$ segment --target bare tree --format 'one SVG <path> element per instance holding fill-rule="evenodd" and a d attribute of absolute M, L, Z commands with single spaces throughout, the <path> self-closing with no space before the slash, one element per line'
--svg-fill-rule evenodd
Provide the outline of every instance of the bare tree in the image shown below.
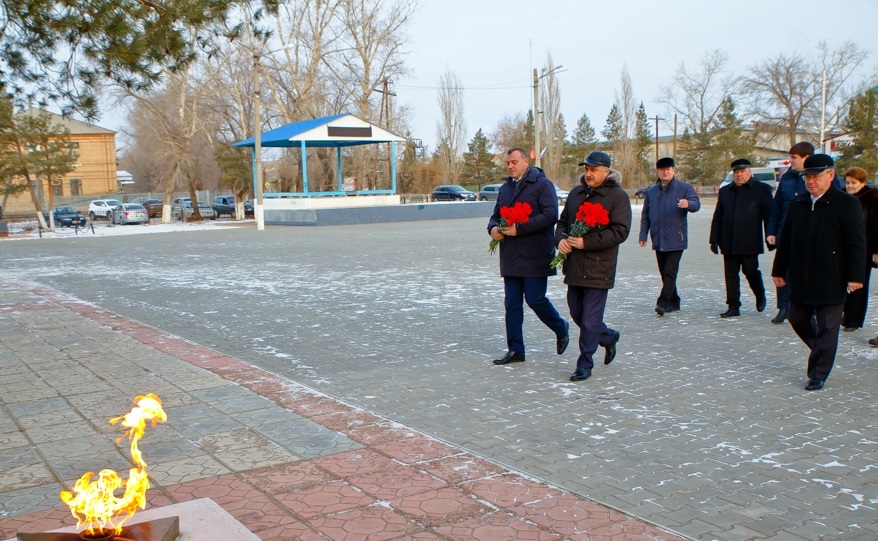
<path fill-rule="evenodd" d="M 566 138 L 566 130 L 561 112 L 561 95 L 557 77 L 556 68 L 551 53 L 547 51 L 545 73 L 541 81 L 540 107 L 541 111 L 540 121 L 542 132 L 541 139 L 546 147 L 546 154 L 540 161 L 549 179 L 557 179 L 560 173 L 561 163 L 564 150 L 564 142 Z"/>
<path fill-rule="evenodd" d="M 820 125 L 822 113 L 824 72 L 826 76 L 826 107 L 838 110 L 850 95 L 848 84 L 852 76 L 869 54 L 848 41 L 835 51 L 830 51 L 825 41 L 817 45 L 821 55 L 819 62 L 810 62 L 800 53 L 789 54 L 783 53 L 748 68 L 748 74 L 742 79 L 742 87 L 750 96 L 749 107 L 752 113 L 765 122 L 785 126 L 791 147 L 799 139 L 798 132 L 805 127 L 813 129 Z"/>
<path fill-rule="evenodd" d="M 164 201 L 162 223 L 169 223 L 171 218 L 171 200 L 176 187 L 187 187 L 192 201 L 194 219 L 202 218 L 198 211 L 196 190 L 201 187 L 200 183 L 207 177 L 206 171 L 212 168 L 216 174 L 210 141 L 212 130 L 205 122 L 205 116 L 199 102 L 202 93 L 212 88 L 211 81 L 202 79 L 197 82 L 192 82 L 194 67 L 190 65 L 167 75 L 167 82 L 164 88 L 148 95 L 130 94 L 135 101 L 133 113 L 136 138 L 151 139 L 159 154 L 156 158 L 163 166 L 161 177 Z"/>
<path fill-rule="evenodd" d="M 722 50 L 717 49 L 703 55 L 695 71 L 687 70 L 685 63 L 681 63 L 673 77 L 674 85 L 669 87 L 662 87 L 659 102 L 666 105 L 670 119 L 676 112 L 682 119 L 682 129 L 697 134 L 707 132 L 721 110 L 723 101 L 734 94 L 738 78 L 724 73 L 724 68 L 728 58 Z"/>
<path fill-rule="evenodd" d="M 512 115 L 507 114 L 499 121 L 489 137 L 493 145 L 495 150 L 502 151 L 517 147 L 527 149 L 533 145 L 533 138 L 528 136 L 528 122 L 520 112 Z"/>
<path fill-rule="evenodd" d="M 630 75 L 625 65 L 620 76 L 620 91 L 616 96 L 615 104 L 621 116 L 621 125 L 620 136 L 613 144 L 614 166 L 622 175 L 623 185 L 628 185 L 634 182 L 639 169 L 639 160 L 637 144 L 633 137 L 637 107 Z"/>
<path fill-rule="evenodd" d="M 440 158 L 443 170 L 449 182 L 458 182 L 464 164 L 460 158 L 466 144 L 466 136 L 467 132 L 463 100 L 464 89 L 461 81 L 455 73 L 448 69 L 440 78 L 438 100 L 440 119 L 437 123 L 437 139 L 438 143 L 437 154 Z"/>

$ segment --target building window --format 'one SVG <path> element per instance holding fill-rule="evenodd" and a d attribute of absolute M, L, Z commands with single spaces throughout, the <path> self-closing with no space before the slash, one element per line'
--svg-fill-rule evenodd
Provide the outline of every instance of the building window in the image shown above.
<path fill-rule="evenodd" d="M 77 178 L 70 178 L 70 186 L 71 196 L 75 196 L 82 195 L 81 179 Z"/>
<path fill-rule="evenodd" d="M 78 149 L 79 147 L 79 142 L 71 142 L 70 144 L 71 148 Z"/>
<path fill-rule="evenodd" d="M 52 187 L 51 185 L 52 192 L 55 197 L 59 197 L 63 195 L 63 188 L 62 183 L 60 179 L 52 181 Z"/>

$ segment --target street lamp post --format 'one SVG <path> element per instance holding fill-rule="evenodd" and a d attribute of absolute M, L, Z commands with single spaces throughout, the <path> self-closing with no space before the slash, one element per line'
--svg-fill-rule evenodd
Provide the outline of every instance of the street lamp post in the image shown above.
<path fill-rule="evenodd" d="M 259 73 L 260 65 L 260 54 L 254 51 L 253 54 L 254 69 L 254 152 L 256 187 L 256 204 L 254 210 L 254 214 L 257 226 L 257 230 L 264 230 L 263 186 L 264 188 L 261 153 L 261 99 Z M 290 44 L 265 53 L 266 55 L 292 48 L 294 44 Z"/>
<path fill-rule="evenodd" d="M 254 215 L 257 226 L 257 230 L 264 230 L 263 183 L 261 152 L 261 120 L 260 113 L 261 101 L 259 79 L 259 55 L 254 53 L 253 57 L 254 61 L 254 129 L 254 152 L 256 187 L 256 204 L 254 210 Z"/>

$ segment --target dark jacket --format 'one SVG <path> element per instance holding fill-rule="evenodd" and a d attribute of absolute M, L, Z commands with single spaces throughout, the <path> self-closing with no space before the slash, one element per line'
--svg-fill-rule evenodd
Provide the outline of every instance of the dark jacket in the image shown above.
<path fill-rule="evenodd" d="M 866 186 L 854 195 L 860 201 L 864 217 L 866 242 L 867 265 L 876 266 L 872 261 L 872 254 L 878 254 L 878 189 Z"/>
<path fill-rule="evenodd" d="M 646 191 L 641 216 L 641 223 L 639 240 L 644 243 L 647 239 L 647 232 L 651 238 L 653 249 L 657 251 L 674 251 L 685 250 L 688 246 L 688 232 L 687 221 L 688 213 L 697 212 L 700 208 L 700 201 L 694 189 L 691 185 L 672 178 L 665 187 L 659 180 Z M 678 203 L 682 198 L 689 201 L 689 206 L 686 210 L 678 207 Z"/>
<path fill-rule="evenodd" d="M 569 254 L 563 269 L 565 274 L 564 283 L 572 286 L 609 289 L 614 286 L 619 246 L 629 235 L 632 216 L 629 195 L 620 187 L 621 175 L 612 169 L 610 174 L 601 186 L 592 190 L 585 185 L 584 176 L 580 176 L 580 184 L 569 192 L 567 201 L 561 213 L 555 233 L 555 244 L 568 237 L 568 230 L 576 220 L 576 213 L 583 202 L 599 203 L 609 211 L 609 221 L 608 226 L 597 226 L 589 230 L 584 236 L 584 250 L 574 249 Z"/>
<path fill-rule="evenodd" d="M 772 276 L 783 277 L 788 273 L 791 286 L 791 300 L 797 304 L 838 305 L 845 303 L 847 282 L 862 283 L 865 277 L 866 239 L 861 207 L 856 198 L 832 186 L 822 197 L 812 204 L 810 194 L 802 194 L 790 202 L 772 270 Z"/>
<path fill-rule="evenodd" d="M 781 231 L 786 214 L 788 203 L 797 196 L 802 194 L 807 193 L 804 180 L 800 172 L 794 171 L 791 166 L 780 178 L 772 202 L 770 215 L 767 228 L 766 235 L 779 236 Z"/>
<path fill-rule="evenodd" d="M 500 276 L 531 277 L 539 277 L 555 275 L 556 271 L 549 266 L 554 255 L 553 228 L 558 218 L 558 199 L 555 187 L 539 168 L 529 167 L 523 176 L 516 191 L 512 177 L 506 177 L 500 189 L 495 207 L 487 228 L 489 232 L 495 226 L 500 226 L 500 207 L 512 206 L 518 202 L 527 202 L 531 207 L 531 214 L 528 222 L 517 225 L 517 236 L 506 236 L 499 244 Z"/>
<path fill-rule="evenodd" d="M 717 202 L 711 225 L 709 240 L 709 244 L 718 244 L 723 254 L 730 255 L 756 255 L 764 252 L 763 231 L 767 226 L 771 203 L 771 189 L 767 184 L 752 179 L 738 187 L 734 182 L 729 184 L 719 190 Z"/>

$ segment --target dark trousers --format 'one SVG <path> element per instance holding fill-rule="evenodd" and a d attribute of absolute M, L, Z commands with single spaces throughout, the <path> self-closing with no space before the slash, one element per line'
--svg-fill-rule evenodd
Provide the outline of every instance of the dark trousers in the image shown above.
<path fill-rule="evenodd" d="M 843 305 L 823 305 L 801 304 L 792 301 L 789 309 L 788 318 L 793 329 L 800 338 L 811 350 L 808 360 L 807 373 L 808 378 L 826 380 L 833 366 L 836 356 Z M 811 320 L 816 316 L 816 328 Z"/>
<path fill-rule="evenodd" d="M 565 330 L 565 322 L 546 296 L 547 286 L 547 277 L 504 277 L 505 295 L 505 317 L 507 344 L 509 350 L 524 354 L 525 350 L 522 327 L 524 318 L 523 301 L 531 308 L 541 321 L 545 324 L 557 335 L 563 334 Z"/>
<path fill-rule="evenodd" d="M 616 333 L 603 322 L 603 318 L 608 294 L 608 290 L 573 286 L 568 286 L 567 301 L 571 316 L 576 325 L 580 328 L 579 343 L 580 354 L 577 361 L 577 368 L 588 369 L 594 367 L 593 356 L 598 346 L 606 346 L 610 344 Z"/>
<path fill-rule="evenodd" d="M 658 307 L 680 309 L 680 298 L 676 286 L 676 281 L 679 269 L 679 266 L 683 251 L 656 251 L 656 257 L 662 282 L 662 288 L 656 304 Z"/>
<path fill-rule="evenodd" d="M 741 306 L 740 295 L 740 279 L 739 272 L 743 272 L 753 293 L 757 299 L 761 299 L 765 297 L 765 291 L 761 273 L 758 266 L 758 255 L 729 255 L 723 254 L 725 280 L 727 297 L 727 303 L 730 308 L 738 308 Z"/>
<path fill-rule="evenodd" d="M 776 304 L 778 309 L 789 309 L 790 303 L 790 296 L 791 286 L 789 282 L 789 273 L 785 278 L 785 285 L 782 287 L 776 287 Z"/>
<path fill-rule="evenodd" d="M 848 294 L 844 304 L 842 326 L 859 328 L 863 327 L 868 304 L 869 288 L 869 283 L 872 267 L 868 263 L 866 270 L 864 282 L 864 286 L 860 289 Z"/>

